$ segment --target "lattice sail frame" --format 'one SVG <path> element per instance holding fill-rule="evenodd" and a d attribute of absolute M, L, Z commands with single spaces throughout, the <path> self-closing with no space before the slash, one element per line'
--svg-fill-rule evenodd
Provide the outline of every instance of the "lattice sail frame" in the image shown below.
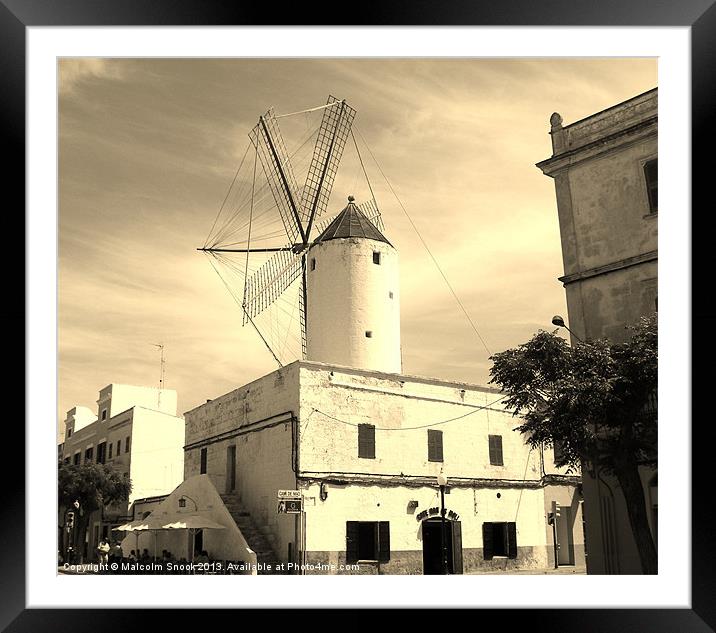
<path fill-rule="evenodd" d="M 309 228 L 311 223 L 321 217 L 327 207 L 335 178 L 345 145 L 349 136 L 356 111 L 344 101 L 340 101 L 330 95 L 326 104 L 340 104 L 323 110 L 323 115 L 301 199 L 303 214 L 302 221 L 307 222 Z"/>
<path fill-rule="evenodd" d="M 256 149 L 266 178 L 279 211 L 280 216 L 290 243 L 295 243 L 301 231 L 299 221 L 301 211 L 298 200 L 296 181 L 283 138 L 281 133 L 272 107 L 266 114 L 260 117 L 259 122 L 250 132 L 249 137 Z"/>
<path fill-rule="evenodd" d="M 245 280 L 243 304 L 243 324 L 257 316 L 276 301 L 302 274 L 305 254 L 310 246 L 310 237 L 314 223 L 326 210 L 339 164 L 350 133 L 356 111 L 344 101 L 329 95 L 323 114 L 313 154 L 299 202 L 296 181 L 274 111 L 270 109 L 252 130 L 249 136 L 257 151 L 262 167 L 278 209 L 289 241 L 284 250 L 279 251 L 270 258 L 252 275 Z M 305 339 L 305 317 L 302 323 L 302 338 Z M 302 287 L 301 296 L 306 291 Z"/>

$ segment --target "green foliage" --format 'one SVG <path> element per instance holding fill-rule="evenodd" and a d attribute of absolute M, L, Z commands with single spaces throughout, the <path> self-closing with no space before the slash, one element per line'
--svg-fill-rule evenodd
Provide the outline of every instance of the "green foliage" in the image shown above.
<path fill-rule="evenodd" d="M 60 506 L 70 506 L 75 500 L 79 501 L 81 508 L 87 513 L 97 510 L 104 506 L 127 500 L 131 491 L 131 482 L 129 477 L 103 464 L 90 463 L 81 465 L 65 464 L 59 465 L 58 482 L 58 498 Z"/>
<path fill-rule="evenodd" d="M 540 331 L 528 342 L 492 356 L 491 383 L 496 384 L 507 394 L 506 407 L 525 420 L 516 430 L 526 434 L 528 443 L 533 446 L 559 444 L 562 454 L 557 466 L 567 466 L 572 470 L 584 464 L 595 466 L 606 472 L 616 472 L 623 464 L 656 465 L 657 429 L 656 402 L 657 374 L 657 320 L 655 316 L 642 319 L 632 330 L 632 338 L 624 344 L 612 344 L 607 340 L 595 340 L 570 346 L 554 333 Z"/>

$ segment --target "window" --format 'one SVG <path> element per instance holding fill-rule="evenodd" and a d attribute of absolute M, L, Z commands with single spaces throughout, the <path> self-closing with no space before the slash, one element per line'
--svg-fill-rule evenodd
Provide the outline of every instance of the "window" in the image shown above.
<path fill-rule="evenodd" d="M 85 454 L 85 463 L 91 462 L 93 458 L 93 447 L 90 447 L 86 449 Z"/>
<path fill-rule="evenodd" d="M 67 429 L 67 438 L 70 438 L 72 435 L 72 429 L 71 427 Z"/>
<path fill-rule="evenodd" d="M 121 440 L 119 440 L 117 441 L 116 450 L 116 455 L 119 456 L 121 452 Z"/>
<path fill-rule="evenodd" d="M 374 250 L 373 255 L 373 263 L 377 265 L 381 265 L 381 253 Z"/>
<path fill-rule="evenodd" d="M 649 206 L 650 213 L 657 213 L 658 209 L 658 159 L 654 159 L 644 163 L 644 173 L 646 182 Z"/>
<path fill-rule="evenodd" d="M 346 563 L 351 564 L 361 561 L 367 561 L 384 563 L 390 561 L 390 535 L 389 522 L 385 521 L 376 522 L 348 521 L 346 525 Z"/>
<path fill-rule="evenodd" d="M 443 462 L 443 435 L 442 431 L 436 430 L 428 429 L 428 461 L 437 462 Z"/>
<path fill-rule="evenodd" d="M 81 454 L 82 453 L 78 452 L 74 454 L 73 460 L 73 464 L 75 465 L 79 465 L 80 463 L 81 458 Z"/>
<path fill-rule="evenodd" d="M 392 299 L 394 298 L 394 294 L 393 291 L 389 291 L 389 298 Z"/>
<path fill-rule="evenodd" d="M 97 463 L 105 464 L 106 460 L 106 442 L 103 442 L 97 445 Z"/>
<path fill-rule="evenodd" d="M 315 258 L 311 258 L 310 269 L 312 271 L 316 269 L 316 262 Z"/>
<path fill-rule="evenodd" d="M 559 441 L 555 440 L 553 444 L 553 448 L 554 460 L 555 465 L 563 458 L 564 454 L 564 450 L 563 443 Z"/>
<path fill-rule="evenodd" d="M 512 522 L 485 522 L 482 527 L 483 535 L 483 555 L 485 560 L 489 560 L 496 556 L 501 556 L 513 559 L 517 557 L 516 528 L 516 523 Z"/>
<path fill-rule="evenodd" d="M 64 463 L 66 464 L 70 464 L 71 460 L 71 458 L 70 457 L 66 457 L 65 459 L 64 457 Z"/>
<path fill-rule="evenodd" d="M 373 331 L 365 331 L 365 337 L 368 338 L 372 338 L 373 333 L 371 332 Z"/>
<path fill-rule="evenodd" d="M 112 459 L 113 453 L 113 445 L 114 444 L 110 443 L 108 449 L 109 450 L 108 457 L 110 459 Z"/>
<path fill-rule="evenodd" d="M 200 452 L 200 474 L 207 474 L 207 448 L 202 448 Z"/>
<path fill-rule="evenodd" d="M 103 409 L 101 412 L 101 420 L 104 421 L 107 419 L 107 409 Z"/>
<path fill-rule="evenodd" d="M 127 436 L 125 439 L 125 453 L 128 453 L 130 449 L 130 436 Z"/>
<path fill-rule="evenodd" d="M 375 458 L 375 426 L 368 424 L 358 424 L 358 457 L 371 459 Z"/>
<path fill-rule="evenodd" d="M 489 451 L 490 465 L 496 465 L 503 466 L 502 436 L 498 435 L 488 435 L 489 443 Z"/>

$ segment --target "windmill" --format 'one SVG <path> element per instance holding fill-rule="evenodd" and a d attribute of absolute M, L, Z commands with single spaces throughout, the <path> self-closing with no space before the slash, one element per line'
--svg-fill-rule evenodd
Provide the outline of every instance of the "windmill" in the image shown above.
<path fill-rule="evenodd" d="M 277 115 L 272 108 L 262 115 L 249 134 L 250 144 L 254 154 L 254 162 L 251 192 L 243 206 L 248 208 L 248 222 L 244 222 L 245 234 L 242 240 L 226 245 L 217 240 L 198 249 L 214 257 L 237 273 L 242 273 L 240 266 L 227 260 L 227 254 L 238 254 L 246 257 L 241 295 L 231 292 L 243 310 L 242 325 L 252 324 L 277 361 L 281 365 L 280 355 L 256 321 L 259 316 L 273 309 L 289 288 L 298 282 L 298 308 L 300 327 L 301 357 L 306 359 L 306 323 L 307 307 L 306 258 L 315 238 L 333 219 L 321 220 L 327 210 L 338 168 L 349 138 L 353 141 L 366 181 L 367 175 L 351 128 L 357 112 L 343 100 L 330 96 L 325 105 L 286 115 Z M 278 119 L 321 111 L 322 115 L 304 183 L 299 187 L 293 163 L 279 126 Z M 272 214 L 280 219 L 282 244 L 266 246 L 256 245 L 252 232 L 254 221 Z M 358 207 L 370 221 L 382 229 L 382 220 L 369 183 L 371 197 Z M 266 189 L 270 192 L 271 207 L 258 212 L 255 203 L 268 197 Z M 267 257 L 254 271 L 249 271 L 249 259 L 256 256 Z M 259 162 L 265 181 L 264 186 L 257 189 L 257 166 Z M 241 210 L 228 222 L 231 227 Z M 225 237 L 236 231 L 224 230 Z"/>

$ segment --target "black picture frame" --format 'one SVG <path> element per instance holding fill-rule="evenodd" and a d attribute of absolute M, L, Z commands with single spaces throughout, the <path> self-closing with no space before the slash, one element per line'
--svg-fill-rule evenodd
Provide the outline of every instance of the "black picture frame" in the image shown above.
<path fill-rule="evenodd" d="M 692 201 L 701 200 L 704 213 L 691 215 L 687 209 L 676 210 L 699 225 L 710 208 L 703 193 L 711 181 L 708 147 L 713 143 L 716 113 L 716 0 L 685 0 L 657 3 L 646 0 L 604 0 L 600 2 L 507 0 L 500 2 L 407 0 L 403 2 L 383 2 L 345 7 L 356 25 L 615 26 L 691 26 L 692 122 Z M 181 0 L 0 0 L 0 116 L 5 159 L 4 194 L 13 193 L 14 205 L 6 201 L 6 213 L 25 204 L 25 50 L 27 26 L 147 26 L 264 25 L 276 22 L 277 8 L 260 3 Z M 670 632 L 708 632 L 716 628 L 716 547 L 711 533 L 714 517 L 710 474 L 704 467 L 711 463 L 712 424 L 706 415 L 691 427 L 692 409 L 689 402 L 683 402 L 683 419 L 675 421 L 692 434 L 692 500 L 682 499 L 685 514 L 692 508 L 692 551 L 683 554 L 692 558 L 692 609 L 514 609 L 504 621 L 511 628 L 525 624 L 531 630 Z M 0 575 L 0 628 L 9 631 L 51 631 L 144 630 L 158 613 L 134 609 L 27 609 L 25 597 L 25 487 L 10 484 L 4 488 L 3 520 L 0 526 L 4 547 Z M 716 313 L 710 302 L 709 266 L 706 257 L 711 249 L 697 243 L 711 234 L 705 227 L 692 232 L 696 240 L 692 247 L 692 332 L 699 332 L 698 345 L 693 348 L 692 390 L 696 394 L 706 393 L 710 374 Z M 282 23 L 294 25 L 328 25 L 332 20 L 336 9 L 317 4 L 293 3 L 280 11 Z M 168 627 L 176 617 L 184 628 L 207 624 L 206 614 L 197 610 L 161 611 L 162 623 Z M 3 438 L 16 457 L 24 454 L 25 438 L 23 426 L 8 421 Z M 483 609 L 476 622 L 495 616 L 505 618 L 497 609 Z M 681 546 L 679 535 L 673 535 L 674 546 Z M 10 469 L 20 470 L 17 461 Z"/>

